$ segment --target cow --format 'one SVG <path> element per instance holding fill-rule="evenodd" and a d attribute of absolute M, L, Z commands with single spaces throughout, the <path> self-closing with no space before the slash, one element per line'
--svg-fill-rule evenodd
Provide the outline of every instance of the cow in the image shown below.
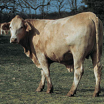
<path fill-rule="evenodd" d="M 6 29 L 4 29 L 3 31 L 2 26 L 8 24 L 6 23 L 0 23 L 0 35 L 4 34 L 8 34 L 8 30 Z"/>
<path fill-rule="evenodd" d="M 84 66 L 83 68 L 84 60 L 87 58 L 91 57 L 94 68 L 94 72 L 96 81 L 95 90 L 93 94 L 94 97 L 99 96 L 100 91 L 101 71 L 102 67 L 100 61 L 102 53 L 103 31 L 103 26 L 101 21 L 94 13 L 90 12 L 84 12 L 75 15 L 59 19 L 54 20 L 42 19 L 25 19 L 25 20 L 18 15 L 13 18 L 13 19 L 2 27 L 5 31 L 10 29 L 11 36 L 10 41 L 10 43 L 15 43 L 20 44 L 24 48 L 24 52 L 27 56 L 31 58 L 38 68 L 42 68 L 41 71 L 41 76 L 42 74 L 41 80 L 37 89 L 38 92 L 43 91 L 45 80 L 46 78 L 47 82 L 47 93 L 49 93 L 53 92 L 53 87 L 50 76 L 50 72 L 49 68 L 52 62 L 58 62 L 63 64 L 70 70 L 68 71 L 74 70 L 74 78 L 72 86 L 70 90 L 67 95 L 67 96 L 71 97 L 72 96 L 76 93 L 77 87 L 79 83 L 84 72 Z"/>

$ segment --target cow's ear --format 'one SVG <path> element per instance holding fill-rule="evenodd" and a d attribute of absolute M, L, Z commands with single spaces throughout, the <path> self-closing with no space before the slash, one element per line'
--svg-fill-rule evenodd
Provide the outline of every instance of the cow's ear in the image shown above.
<path fill-rule="evenodd" d="M 2 30 L 9 30 L 10 28 L 9 27 L 10 23 L 3 23 L 1 26 Z"/>
<path fill-rule="evenodd" d="M 29 23 L 25 21 L 24 20 L 24 24 L 27 32 L 28 32 L 32 29 Z"/>

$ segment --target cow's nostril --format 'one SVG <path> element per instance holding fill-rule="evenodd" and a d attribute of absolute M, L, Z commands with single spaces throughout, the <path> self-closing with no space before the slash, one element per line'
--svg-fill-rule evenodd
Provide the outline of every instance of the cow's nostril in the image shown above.
<path fill-rule="evenodd" d="M 10 43 L 17 43 L 17 38 L 11 38 L 10 41 Z"/>
<path fill-rule="evenodd" d="M 17 42 L 17 38 L 15 38 L 14 41 Z"/>

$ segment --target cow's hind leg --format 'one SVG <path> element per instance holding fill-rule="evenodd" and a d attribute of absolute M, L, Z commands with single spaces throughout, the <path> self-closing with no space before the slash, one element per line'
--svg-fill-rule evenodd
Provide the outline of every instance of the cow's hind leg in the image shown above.
<path fill-rule="evenodd" d="M 71 88 L 67 95 L 67 96 L 72 97 L 70 96 L 74 96 L 75 92 L 76 94 L 77 87 L 79 83 L 84 71 L 83 66 L 83 62 L 84 61 L 75 59 L 74 62 L 74 80 Z"/>
<path fill-rule="evenodd" d="M 92 61 L 94 68 L 94 72 L 96 81 L 95 90 L 93 94 L 93 97 L 95 97 L 99 96 L 100 91 L 100 87 L 101 77 L 101 70 L 102 68 L 100 62 L 100 58 L 99 56 L 99 61 L 97 63 L 97 59 L 96 56 L 97 58 L 96 52 L 92 54 L 91 59 L 92 57 Z"/>
<path fill-rule="evenodd" d="M 41 82 L 40 80 L 39 86 L 36 91 L 39 92 L 43 91 L 45 83 L 45 75 L 43 70 L 41 70 L 41 74 L 42 78 L 41 76 Z"/>

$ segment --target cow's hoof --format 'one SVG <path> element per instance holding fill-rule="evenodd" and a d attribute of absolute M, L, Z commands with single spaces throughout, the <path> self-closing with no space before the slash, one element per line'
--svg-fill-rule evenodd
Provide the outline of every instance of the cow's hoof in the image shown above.
<path fill-rule="evenodd" d="M 42 90 L 38 88 L 37 87 L 36 92 L 41 92 Z"/>
<path fill-rule="evenodd" d="M 36 92 L 42 92 L 44 88 L 44 87 L 45 86 L 40 84 L 36 90 Z"/>
<path fill-rule="evenodd" d="M 74 97 L 74 95 L 70 94 L 65 95 L 69 97 Z"/>
<path fill-rule="evenodd" d="M 98 97 L 101 92 L 101 90 L 97 91 L 99 92 L 95 91 L 94 90 L 93 97 Z"/>
<path fill-rule="evenodd" d="M 95 93 L 94 92 L 93 97 L 98 97 L 99 95 L 99 93 Z"/>
<path fill-rule="evenodd" d="M 74 94 L 69 92 L 67 95 L 69 97 L 73 97 L 74 95 Z"/>
<path fill-rule="evenodd" d="M 47 94 L 53 93 L 53 87 L 52 85 L 51 89 L 47 89 L 47 93 L 46 91 Z"/>
<path fill-rule="evenodd" d="M 38 87 L 36 90 L 36 92 L 42 92 L 43 90 L 43 88 Z"/>

